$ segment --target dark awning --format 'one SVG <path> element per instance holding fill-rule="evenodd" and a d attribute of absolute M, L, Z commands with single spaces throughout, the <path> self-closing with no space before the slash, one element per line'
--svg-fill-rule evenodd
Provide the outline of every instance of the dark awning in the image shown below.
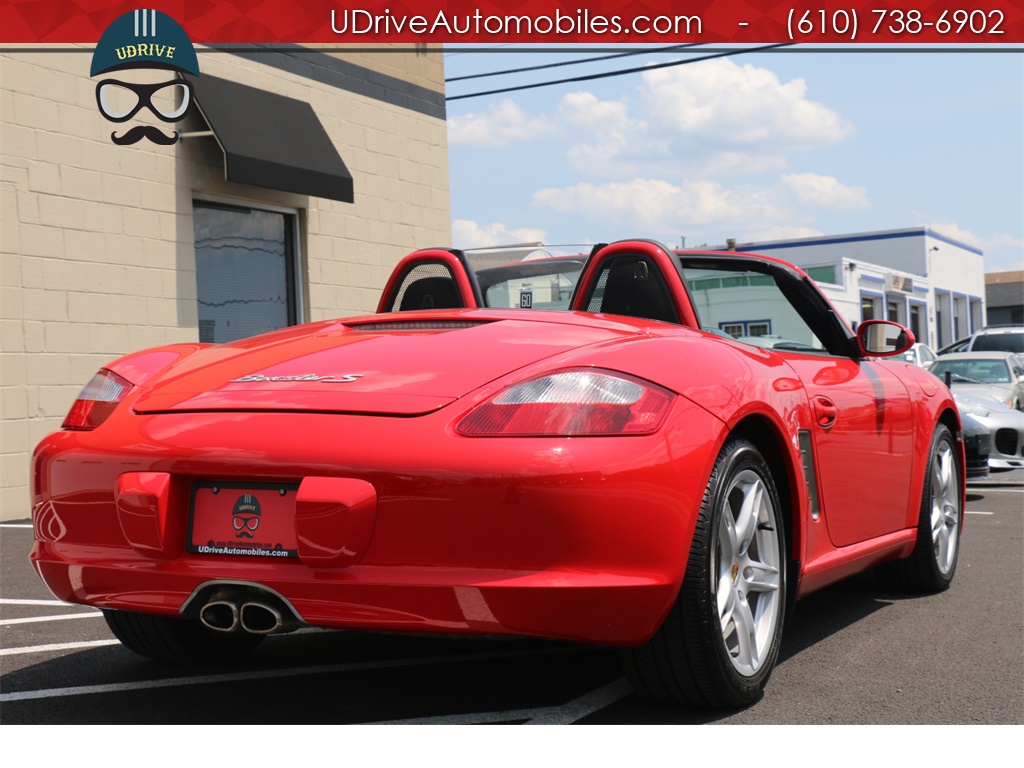
<path fill-rule="evenodd" d="M 302 101 L 205 74 L 187 79 L 192 83 L 198 108 L 224 151 L 226 180 L 353 203 L 354 199 L 353 180 L 345 164 L 310 105 Z"/>

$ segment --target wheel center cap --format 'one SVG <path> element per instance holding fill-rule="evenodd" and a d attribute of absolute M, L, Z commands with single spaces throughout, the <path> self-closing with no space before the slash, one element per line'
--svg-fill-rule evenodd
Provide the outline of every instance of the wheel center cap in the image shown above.
<path fill-rule="evenodd" d="M 739 570 L 739 566 L 738 562 L 733 562 L 731 569 L 731 577 L 734 583 L 736 581 L 738 576 Z"/>

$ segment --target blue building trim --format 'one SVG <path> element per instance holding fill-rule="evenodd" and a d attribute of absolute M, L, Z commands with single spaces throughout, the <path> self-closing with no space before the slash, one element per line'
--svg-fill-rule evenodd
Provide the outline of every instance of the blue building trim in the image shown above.
<path fill-rule="evenodd" d="M 981 250 L 965 244 L 930 230 L 922 229 L 913 230 L 853 236 L 843 236 L 816 240 L 796 241 L 763 245 L 737 246 L 735 250 L 745 252 L 758 252 L 771 250 L 824 245 L 844 244 L 916 237 L 929 237 L 979 255 L 984 255 Z"/>
<path fill-rule="evenodd" d="M 879 277 L 867 275 L 861 275 L 859 279 L 866 282 L 885 284 L 885 279 Z"/>

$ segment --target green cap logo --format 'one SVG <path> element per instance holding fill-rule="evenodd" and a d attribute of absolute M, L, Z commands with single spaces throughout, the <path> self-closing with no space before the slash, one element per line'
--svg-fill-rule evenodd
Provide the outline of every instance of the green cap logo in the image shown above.
<path fill-rule="evenodd" d="M 97 44 L 91 64 L 90 76 L 127 68 L 162 68 L 187 72 L 196 75 L 200 75 L 196 52 L 184 30 L 175 20 L 160 11 L 145 9 L 126 13 L 115 20 L 105 31 Z"/>

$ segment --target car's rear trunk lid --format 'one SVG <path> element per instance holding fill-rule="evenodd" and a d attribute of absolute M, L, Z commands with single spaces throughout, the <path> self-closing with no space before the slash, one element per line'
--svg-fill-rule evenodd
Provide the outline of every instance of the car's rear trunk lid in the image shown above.
<path fill-rule="evenodd" d="M 409 416 L 429 413 L 499 377 L 536 362 L 573 349 L 635 335 L 638 330 L 613 323 L 580 323 L 568 313 L 558 313 L 566 322 L 543 322 L 538 315 L 502 316 L 492 311 L 469 315 L 430 313 L 431 318 L 389 315 L 282 331 L 261 337 L 202 350 L 147 388 L 132 405 L 136 413 L 220 411 L 291 411 L 367 413 Z"/>

